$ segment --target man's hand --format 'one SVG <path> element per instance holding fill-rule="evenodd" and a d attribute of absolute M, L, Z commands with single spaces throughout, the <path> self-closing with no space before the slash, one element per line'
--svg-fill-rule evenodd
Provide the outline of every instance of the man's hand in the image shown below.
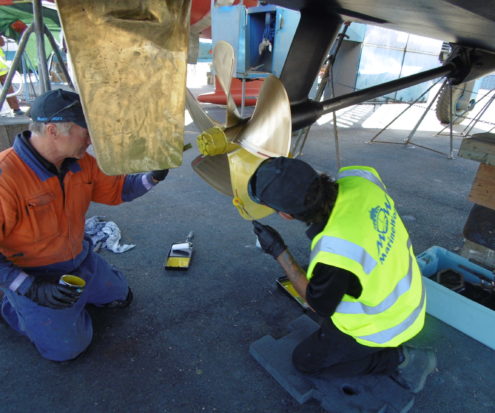
<path fill-rule="evenodd" d="M 166 177 L 169 171 L 168 169 L 163 169 L 165 170 L 156 170 L 151 172 L 151 176 L 154 181 L 158 182 L 163 181 Z"/>
<path fill-rule="evenodd" d="M 277 259 L 287 248 L 282 238 L 278 232 L 270 226 L 264 225 L 253 219 L 254 232 L 257 236 L 262 249 L 266 253 Z"/>
<path fill-rule="evenodd" d="M 71 307 L 79 298 L 81 293 L 75 288 L 59 284 L 52 283 L 39 279 L 35 279 L 29 289 L 24 295 L 39 305 L 55 309 L 61 309 Z"/>

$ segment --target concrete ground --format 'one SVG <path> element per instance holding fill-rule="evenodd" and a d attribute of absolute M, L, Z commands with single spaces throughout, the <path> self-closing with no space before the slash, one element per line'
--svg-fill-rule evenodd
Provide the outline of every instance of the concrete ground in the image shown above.
<path fill-rule="evenodd" d="M 42 359 L 27 341 L 0 323 L 0 411 L 5 412 L 214 412 L 321 413 L 321 408 L 314 400 L 299 406 L 248 353 L 249 345 L 264 335 L 279 337 L 287 333 L 287 323 L 301 315 L 302 308 L 277 288 L 275 281 L 282 273 L 275 261 L 256 248 L 251 223 L 240 218 L 229 199 L 213 190 L 191 171 L 190 162 L 198 155 L 195 147 L 184 153 L 183 166 L 171 171 L 166 180 L 145 196 L 131 203 L 113 207 L 94 204 L 87 217 L 97 215 L 116 222 L 123 235 L 122 242 L 136 244 L 135 248 L 123 254 L 101 251 L 102 256 L 125 272 L 134 291 L 135 301 L 129 309 L 93 311 L 94 339 L 89 351 L 73 362 L 55 363 Z M 368 143 L 388 114 L 365 104 L 339 113 L 341 165 L 364 164 L 376 167 L 384 180 L 410 233 L 416 254 L 436 244 L 454 252 L 463 245 L 462 230 L 472 204 L 466 199 L 479 164 L 460 158 L 452 160 L 443 155 L 411 145 Z M 412 413 L 469 412 L 487 413 L 495 411 L 495 358 L 492 350 L 429 315 L 426 326 L 414 343 L 434 348 L 438 358 L 438 369 L 428 380 L 425 390 L 417 396 Z M 301 157 L 319 170 L 335 174 L 336 164 L 332 127 L 328 122 L 313 127 Z M 302 224 L 271 216 L 263 220 L 280 231 L 295 257 L 305 266 L 308 259 L 308 245 Z M 184 240 L 191 229 L 194 233 L 194 255 L 188 272 L 166 272 L 163 266 L 170 244 Z M 413 142 L 445 152 L 449 149 L 448 136 L 434 136 L 440 127 L 435 130 L 425 127 L 414 136 Z M 389 129 L 378 138 L 402 143 L 414 123 L 413 118 L 397 129 Z M 198 131 L 189 123 L 185 135 L 186 142 L 193 142 Z M 211 107 L 210 114 L 222 118 L 221 109 Z M 461 139 L 455 136 L 454 147 L 458 149 Z"/>

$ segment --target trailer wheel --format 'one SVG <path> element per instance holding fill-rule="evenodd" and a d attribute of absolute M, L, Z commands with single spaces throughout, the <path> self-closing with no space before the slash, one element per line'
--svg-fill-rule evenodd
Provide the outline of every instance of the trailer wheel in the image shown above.
<path fill-rule="evenodd" d="M 437 118 L 442 124 L 450 124 L 450 112 L 452 112 L 453 124 L 458 124 L 467 118 L 469 113 L 473 108 L 475 104 L 475 100 L 470 98 L 471 96 L 475 81 L 470 81 L 453 86 L 452 91 L 452 106 L 450 109 L 450 94 L 448 85 L 443 86 L 438 98 L 436 108 L 436 114 Z"/>

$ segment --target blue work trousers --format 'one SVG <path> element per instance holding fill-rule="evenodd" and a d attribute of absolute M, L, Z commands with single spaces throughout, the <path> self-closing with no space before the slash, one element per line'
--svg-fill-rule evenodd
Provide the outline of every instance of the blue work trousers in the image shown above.
<path fill-rule="evenodd" d="M 65 361 L 75 358 L 89 346 L 92 339 L 93 331 L 91 318 L 85 308 L 86 304 L 103 305 L 116 300 L 124 300 L 128 293 L 128 284 L 123 274 L 115 267 L 106 262 L 103 258 L 88 248 L 87 255 L 77 268 L 70 271 L 71 274 L 76 275 L 86 280 L 86 285 L 79 299 L 72 307 L 64 309 L 53 309 L 38 305 L 29 299 L 11 291 L 7 290 L 1 304 L 1 314 L 8 324 L 15 330 L 29 338 L 44 358 L 55 361 Z M 30 275 L 38 276 L 35 271 L 29 271 Z M 47 272 L 46 267 L 43 272 Z"/>

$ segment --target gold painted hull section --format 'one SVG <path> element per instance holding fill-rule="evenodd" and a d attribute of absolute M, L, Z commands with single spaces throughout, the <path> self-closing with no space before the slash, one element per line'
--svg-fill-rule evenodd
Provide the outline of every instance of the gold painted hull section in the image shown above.
<path fill-rule="evenodd" d="M 101 0 L 58 0 L 57 5 L 73 66 L 78 87 L 98 163 L 104 172 L 112 175 L 178 167 L 182 163 L 185 96 L 190 0 L 123 0 L 119 1 Z"/>

